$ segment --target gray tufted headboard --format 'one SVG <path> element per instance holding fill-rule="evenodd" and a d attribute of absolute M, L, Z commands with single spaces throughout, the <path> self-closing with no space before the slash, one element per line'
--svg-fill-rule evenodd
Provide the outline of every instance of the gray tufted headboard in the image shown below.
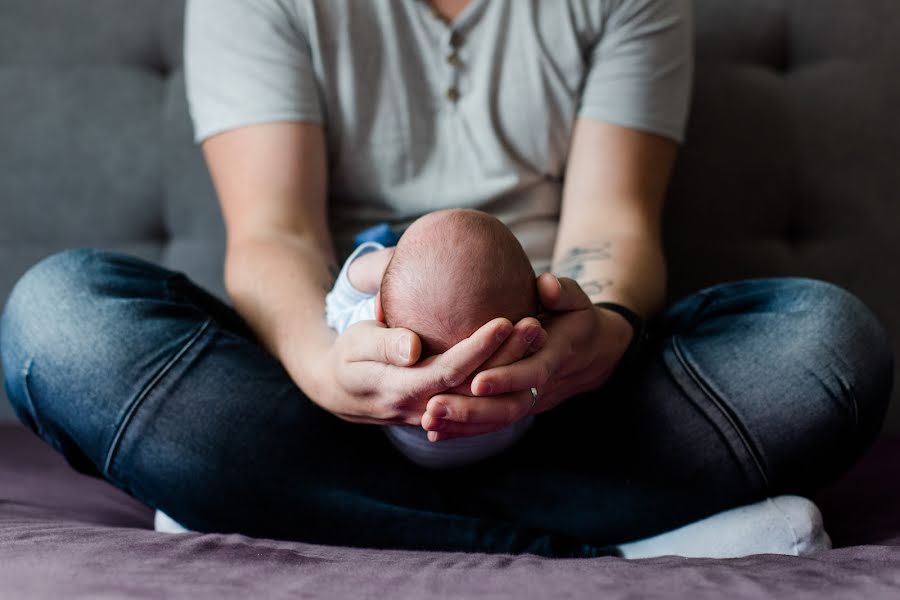
<path fill-rule="evenodd" d="M 698 65 L 694 107 L 686 145 L 680 157 L 666 212 L 671 298 L 722 280 L 769 275 L 807 275 L 836 282 L 859 294 L 886 323 L 900 349 L 900 273 L 893 263 L 900 255 L 900 123 L 900 3 L 896 0 L 697 0 Z M 221 295 L 222 223 L 199 151 L 192 145 L 181 67 L 182 0 L 0 0 L 0 305 L 23 270 L 41 258 L 65 247 L 92 245 L 123 250 L 183 270 Z M 900 432 L 900 403 L 893 403 L 891 427 Z M 11 415 L 5 400 L 0 403 L 0 418 Z"/>
<path fill-rule="evenodd" d="M 31 264 L 50 253 L 67 247 L 93 245 L 113 248 L 186 269 L 208 285 L 221 290 L 222 224 L 202 158 L 194 145 L 186 105 L 181 64 L 183 0 L 0 0 L 0 298 L 5 298 L 14 280 Z"/>

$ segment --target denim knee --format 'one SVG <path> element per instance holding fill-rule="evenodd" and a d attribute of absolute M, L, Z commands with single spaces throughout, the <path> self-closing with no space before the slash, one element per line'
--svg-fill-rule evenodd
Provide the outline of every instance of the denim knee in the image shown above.
<path fill-rule="evenodd" d="M 90 394 L 70 394 L 65 392 L 77 384 L 83 385 L 79 364 L 84 357 L 97 355 L 105 350 L 97 334 L 97 326 L 88 316 L 92 311 L 85 309 L 96 303 L 101 279 L 97 277 L 106 259 L 106 253 L 89 249 L 67 250 L 46 258 L 27 271 L 16 284 L 8 299 L 0 323 L 0 355 L 7 394 L 19 419 L 64 455 L 78 469 L 88 472 L 94 470 L 73 442 L 68 431 L 80 423 L 89 424 L 95 419 L 90 406 L 72 398 L 90 399 Z"/>
<path fill-rule="evenodd" d="M 791 363 L 783 372 L 793 380 L 808 382 L 811 387 L 797 390 L 797 400 L 806 411 L 804 422 L 795 423 L 794 440 L 785 440 L 781 446 L 783 466 L 788 467 L 783 473 L 782 484 L 800 491 L 814 490 L 839 476 L 871 446 L 881 430 L 891 395 L 894 359 L 890 338 L 878 318 L 860 299 L 845 289 L 823 281 L 796 278 L 787 280 L 784 288 L 775 300 L 786 320 L 792 323 L 791 331 L 797 340 L 784 340 L 797 355 L 785 352 L 783 358 Z M 795 453 L 791 459 L 784 454 Z"/>
<path fill-rule="evenodd" d="M 37 416 L 30 400 L 26 385 L 31 363 L 35 355 L 44 355 L 60 350 L 56 338 L 61 333 L 60 329 L 72 324 L 72 319 L 59 311 L 74 301 L 85 298 L 75 280 L 84 275 L 80 267 L 91 251 L 79 249 L 66 251 L 46 258 L 29 269 L 17 282 L 7 300 L 0 324 L 0 355 L 7 392 L 14 409 L 21 420 L 38 431 Z"/>
<path fill-rule="evenodd" d="M 880 431 L 889 405 L 893 385 L 894 363 L 893 349 L 889 335 L 883 325 L 868 306 L 847 290 L 829 283 L 813 280 L 805 280 L 805 290 L 801 295 L 802 302 L 809 307 L 805 312 L 810 331 L 821 332 L 819 353 L 832 358 L 830 363 L 834 378 L 843 384 L 854 439 L 850 443 L 861 451 L 872 443 Z"/>
<path fill-rule="evenodd" d="M 888 334 L 873 313 L 858 297 L 833 284 L 805 278 L 775 278 L 738 281 L 707 289 L 673 308 L 671 347 L 665 355 L 671 373 L 681 373 L 682 387 L 693 390 L 692 397 L 711 419 L 718 419 L 727 439 L 733 439 L 733 451 L 744 457 L 749 473 L 757 473 L 767 492 L 789 491 L 802 492 L 816 488 L 840 474 L 875 440 L 884 420 L 893 381 L 893 355 Z"/>

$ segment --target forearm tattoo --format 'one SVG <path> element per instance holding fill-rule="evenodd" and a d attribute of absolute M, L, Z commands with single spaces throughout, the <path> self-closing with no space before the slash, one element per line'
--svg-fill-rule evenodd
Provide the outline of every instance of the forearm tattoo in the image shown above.
<path fill-rule="evenodd" d="M 611 279 L 598 279 L 587 274 L 587 266 L 591 263 L 601 261 L 607 261 L 611 259 L 610 242 L 604 242 L 587 246 L 576 246 L 569 249 L 556 265 L 555 274 L 560 277 L 566 277 L 576 280 L 588 296 L 593 297 L 599 295 L 614 285 Z"/>

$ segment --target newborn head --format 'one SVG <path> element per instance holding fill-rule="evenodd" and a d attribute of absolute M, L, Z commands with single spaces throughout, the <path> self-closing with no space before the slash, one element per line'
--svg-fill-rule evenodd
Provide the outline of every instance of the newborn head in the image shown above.
<path fill-rule="evenodd" d="M 431 213 L 415 221 L 402 236 L 382 279 L 380 301 L 385 323 L 390 327 L 403 327 L 414 331 L 422 341 L 423 356 L 441 353 L 472 334 L 491 319 L 504 317 L 514 322 L 536 314 L 538 307 L 535 274 L 522 247 L 509 229 L 494 217 L 475 210 L 452 209 Z"/>

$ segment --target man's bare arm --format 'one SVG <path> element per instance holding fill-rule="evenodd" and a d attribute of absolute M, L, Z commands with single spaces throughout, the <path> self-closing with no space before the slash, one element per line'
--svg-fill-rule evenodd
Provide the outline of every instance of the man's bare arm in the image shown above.
<path fill-rule="evenodd" d="M 607 301 L 621 303 L 647 318 L 660 309 L 665 298 L 666 276 L 661 237 L 661 224 L 663 201 L 677 149 L 675 142 L 656 136 L 589 119 L 581 119 L 576 124 L 567 171 L 560 224 L 554 255 L 554 273 L 576 280 L 593 302 Z"/>
<path fill-rule="evenodd" d="M 228 234 L 225 273 L 226 288 L 236 308 L 272 354 L 279 358 L 306 393 L 314 395 L 315 379 L 305 375 L 311 361 L 300 358 L 318 355 L 333 342 L 335 335 L 324 323 L 324 298 L 333 281 L 336 263 L 327 227 L 325 143 L 321 126 L 309 123 L 277 123 L 243 128 L 217 135 L 204 142 L 203 148 L 222 208 Z"/>

